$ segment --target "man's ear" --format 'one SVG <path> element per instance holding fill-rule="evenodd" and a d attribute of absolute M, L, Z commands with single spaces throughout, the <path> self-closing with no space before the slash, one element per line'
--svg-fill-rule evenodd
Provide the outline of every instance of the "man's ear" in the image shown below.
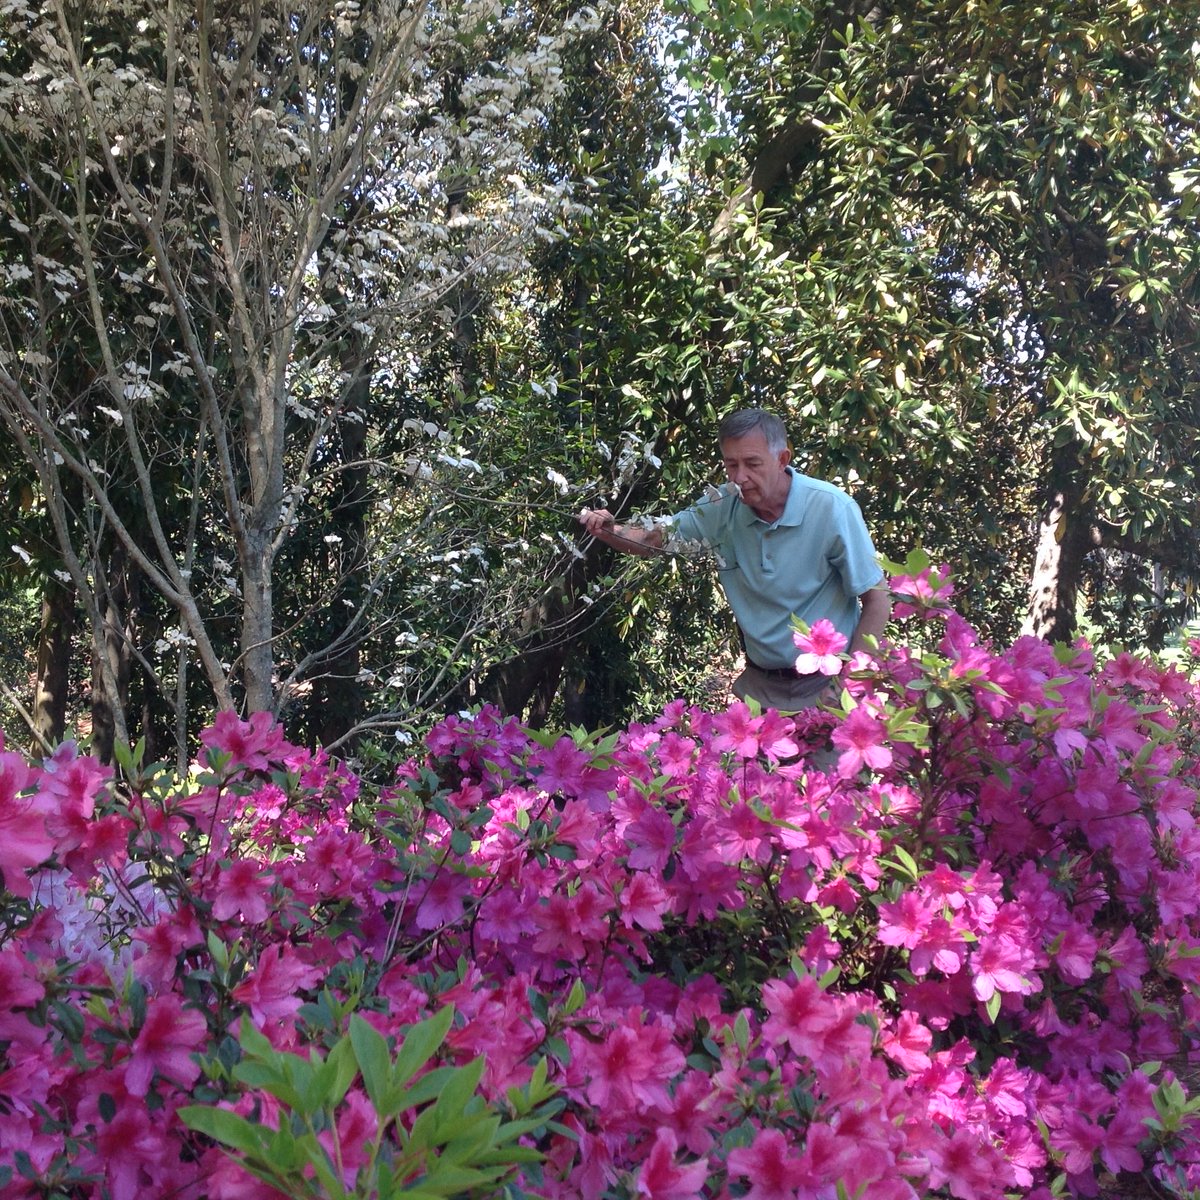
<path fill-rule="evenodd" d="M 791 449 L 786 447 L 779 452 L 779 460 L 781 468 L 785 468 L 790 464 L 792 457 Z"/>

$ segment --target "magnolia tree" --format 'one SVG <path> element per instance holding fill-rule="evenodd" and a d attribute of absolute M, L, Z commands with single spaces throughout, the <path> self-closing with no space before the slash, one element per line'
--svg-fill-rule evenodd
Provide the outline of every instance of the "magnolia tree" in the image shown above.
<path fill-rule="evenodd" d="M 420 344 L 444 328 L 456 291 L 522 264 L 527 247 L 570 208 L 563 189 L 530 185 L 526 150 L 560 87 L 559 50 L 595 19 L 590 12 L 564 20 L 474 0 L 444 4 L 372 2 L 164 5 L 130 2 L 80 9 L 51 1 L 6 6 L 0 38 L 0 226 L 0 418 L 22 454 L 52 535 L 37 557 L 74 591 L 90 621 L 98 684 L 111 705 L 114 735 L 125 735 L 124 676 L 135 662 L 185 723 L 187 663 L 197 662 L 219 709 L 273 710 L 291 686 L 364 634 L 372 598 L 398 551 L 360 536 L 357 555 L 331 559 L 322 595 L 336 593 L 342 567 L 364 580 L 325 645 L 278 652 L 276 561 L 305 520 L 328 519 L 329 477 L 361 469 L 370 447 L 362 433 L 372 379 L 384 369 L 402 380 Z M 139 627 L 139 594 L 155 596 L 162 614 L 156 636 Z"/>
<path fill-rule="evenodd" d="M 896 644 L 848 663 L 841 709 L 790 719 L 738 705 L 714 714 L 674 702 L 656 720 L 603 736 L 535 734 L 490 710 L 443 721 L 382 794 L 369 796 L 347 770 L 286 742 L 268 714 L 220 714 L 187 778 L 123 755 L 124 782 L 68 744 L 37 764 L 10 752 L 0 757 L 0 1085 L 0 1186 L 6 1196 L 227 1198 L 535 1195 L 576 1199 L 992 1198 L 1151 1194 L 1193 1197 L 1200 1188 L 1200 1098 L 1194 1095 L 1200 1011 L 1200 908 L 1197 872 L 1197 686 L 1181 671 L 1125 656 L 1100 665 L 1083 644 L 1057 653 L 1032 638 L 997 653 L 945 607 L 946 578 L 926 570 L 894 581 L 924 651 Z M 799 646 L 807 665 L 829 672 L 845 665 L 836 635 L 815 627 Z"/>

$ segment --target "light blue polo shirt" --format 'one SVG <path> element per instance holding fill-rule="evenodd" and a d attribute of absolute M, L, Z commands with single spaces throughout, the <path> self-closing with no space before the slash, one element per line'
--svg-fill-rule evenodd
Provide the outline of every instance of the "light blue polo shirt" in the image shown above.
<path fill-rule="evenodd" d="M 782 517 L 770 525 L 723 486 L 720 499 L 703 499 L 673 517 L 673 535 L 684 541 L 703 541 L 717 554 L 719 578 L 745 640 L 748 659 L 761 667 L 774 668 L 794 665 L 797 654 L 793 638 L 792 615 L 811 625 L 827 617 L 849 640 L 859 623 L 860 595 L 879 584 L 884 577 L 859 507 L 851 497 L 834 485 L 800 474 L 789 467 L 791 486 Z"/>

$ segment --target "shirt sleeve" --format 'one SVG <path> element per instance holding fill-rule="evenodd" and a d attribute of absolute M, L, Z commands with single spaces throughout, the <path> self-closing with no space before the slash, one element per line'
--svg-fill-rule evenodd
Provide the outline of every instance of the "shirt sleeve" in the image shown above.
<path fill-rule="evenodd" d="M 672 515 L 671 537 L 681 542 L 702 542 L 714 548 L 725 540 L 724 531 L 728 525 L 732 508 L 737 500 L 722 486 L 719 499 L 706 495 L 700 498 L 689 507 Z"/>
<path fill-rule="evenodd" d="M 835 529 L 831 544 L 830 563 L 840 576 L 848 593 L 857 596 L 877 586 L 884 578 L 884 573 L 878 562 L 876 551 L 858 505 L 853 499 L 847 496 L 844 504 L 839 506 L 835 518 Z"/>

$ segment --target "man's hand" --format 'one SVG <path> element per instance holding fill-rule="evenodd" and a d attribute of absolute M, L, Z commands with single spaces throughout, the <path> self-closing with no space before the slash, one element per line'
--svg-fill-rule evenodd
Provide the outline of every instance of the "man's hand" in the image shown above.
<path fill-rule="evenodd" d="M 615 519 L 609 510 L 603 508 L 599 509 L 582 509 L 577 518 L 591 536 L 605 540 L 605 534 L 611 533 L 615 528 Z"/>
<path fill-rule="evenodd" d="M 882 637 L 891 613 L 891 598 L 885 582 L 860 595 L 861 609 L 859 622 L 849 648 L 851 654 L 860 651 L 871 652 L 866 640 L 868 636 L 878 641 Z"/>
<path fill-rule="evenodd" d="M 645 529 L 635 525 L 617 525 L 613 516 L 606 508 L 590 510 L 581 510 L 577 518 L 591 536 L 622 552 L 642 557 L 652 556 L 660 550 L 663 540 L 660 528 Z"/>

